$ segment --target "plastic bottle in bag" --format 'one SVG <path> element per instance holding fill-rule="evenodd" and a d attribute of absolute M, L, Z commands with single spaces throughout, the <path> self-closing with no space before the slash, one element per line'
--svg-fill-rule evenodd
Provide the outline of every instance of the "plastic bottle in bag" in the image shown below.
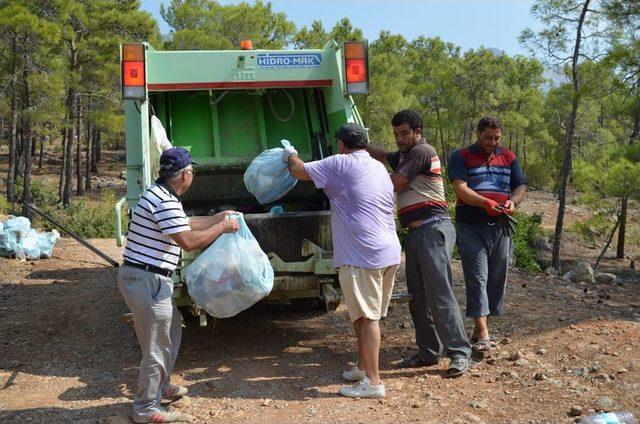
<path fill-rule="evenodd" d="M 600 413 L 595 415 L 591 415 L 585 418 L 580 421 L 581 424 L 638 424 L 638 422 L 631 411 L 621 411 L 620 412 Z"/>

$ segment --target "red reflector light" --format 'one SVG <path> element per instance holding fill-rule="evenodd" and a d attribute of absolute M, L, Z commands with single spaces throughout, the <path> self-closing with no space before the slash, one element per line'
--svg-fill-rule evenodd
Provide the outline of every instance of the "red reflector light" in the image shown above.
<path fill-rule="evenodd" d="M 347 83 L 351 83 L 364 82 L 367 80 L 367 76 L 366 63 L 365 59 L 346 59 L 346 77 Z"/>
<path fill-rule="evenodd" d="M 144 69 L 144 62 L 123 62 L 123 86 L 145 86 Z"/>
<path fill-rule="evenodd" d="M 352 42 L 345 42 L 343 47 L 344 57 L 344 69 L 346 86 L 345 90 L 347 94 L 367 94 L 369 90 L 368 61 L 368 49 L 366 41 L 358 42 L 350 41 Z"/>
<path fill-rule="evenodd" d="M 122 68 L 121 66 L 122 78 L 122 93 L 124 99 L 138 99 L 142 100 L 146 99 L 146 71 L 145 67 L 146 53 L 144 44 L 123 44 L 121 48 Z"/>

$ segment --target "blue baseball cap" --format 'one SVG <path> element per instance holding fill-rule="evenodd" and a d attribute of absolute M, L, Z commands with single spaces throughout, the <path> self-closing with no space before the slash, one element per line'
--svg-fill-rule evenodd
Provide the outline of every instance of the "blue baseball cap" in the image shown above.
<path fill-rule="evenodd" d="M 185 149 L 181 147 L 174 147 L 168 149 L 163 152 L 160 158 L 160 168 L 159 173 L 161 176 L 165 176 L 173 174 L 185 168 L 190 165 L 198 165 L 192 159 L 189 152 Z"/>

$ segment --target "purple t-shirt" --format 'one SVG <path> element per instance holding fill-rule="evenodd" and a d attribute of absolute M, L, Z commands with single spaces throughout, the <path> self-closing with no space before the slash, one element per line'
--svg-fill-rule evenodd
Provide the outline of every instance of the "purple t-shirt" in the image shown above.
<path fill-rule="evenodd" d="M 305 163 L 305 168 L 317 188 L 323 189 L 330 200 L 333 243 L 334 266 L 350 265 L 365 268 L 382 268 L 400 263 L 400 245 L 396 232 L 394 217 L 394 188 L 387 171 L 381 163 L 375 160 L 364 149 L 347 154 L 339 154 L 317 161 Z"/>

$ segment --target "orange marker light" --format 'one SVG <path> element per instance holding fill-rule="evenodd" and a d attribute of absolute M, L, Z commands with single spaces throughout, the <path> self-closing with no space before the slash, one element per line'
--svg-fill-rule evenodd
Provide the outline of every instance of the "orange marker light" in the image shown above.
<path fill-rule="evenodd" d="M 144 61 L 144 44 L 123 44 L 122 48 L 123 50 L 123 56 L 122 60 L 126 62 L 133 62 Z"/>
<path fill-rule="evenodd" d="M 253 50 L 252 41 L 250 40 L 241 40 L 240 43 L 240 49 L 243 50 Z"/>
<path fill-rule="evenodd" d="M 368 51 L 366 41 L 361 42 L 344 42 L 344 62 L 346 89 L 347 94 L 365 94 L 369 92 L 368 61 Z"/>

